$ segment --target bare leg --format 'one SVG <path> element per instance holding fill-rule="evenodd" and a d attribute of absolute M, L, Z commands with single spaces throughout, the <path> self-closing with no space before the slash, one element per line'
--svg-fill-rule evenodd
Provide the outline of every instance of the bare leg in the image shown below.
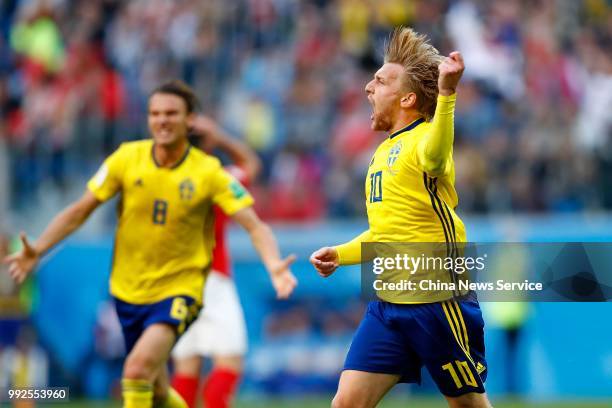
<path fill-rule="evenodd" d="M 481 394 L 479 393 L 470 393 L 457 397 L 446 397 L 448 404 L 450 408 L 492 408 L 492 406 L 488 400 L 486 393 Z"/>
<path fill-rule="evenodd" d="M 373 373 L 351 370 L 344 370 L 341 375 L 337 393 L 332 402 L 332 408 L 372 408 L 376 406 L 384 396 L 399 380 L 401 376 L 390 374 Z"/>
<path fill-rule="evenodd" d="M 132 350 L 129 354 L 124 364 L 123 377 L 127 379 L 141 380 L 145 380 L 155 384 L 155 398 L 167 395 L 168 387 L 168 380 L 167 369 L 165 365 L 168 360 L 171 349 L 175 341 L 176 335 L 174 330 L 170 325 L 160 323 L 151 325 L 145 330 Z"/>
<path fill-rule="evenodd" d="M 175 358 L 173 362 L 174 362 L 174 370 L 177 375 L 192 377 L 199 377 L 201 370 L 202 365 L 202 361 L 201 357 L 197 355 L 192 356 L 183 358 Z"/>
<path fill-rule="evenodd" d="M 237 373 L 242 373 L 243 369 L 243 355 L 229 355 L 227 356 L 214 356 L 213 359 L 214 368 L 224 369 L 233 371 Z"/>

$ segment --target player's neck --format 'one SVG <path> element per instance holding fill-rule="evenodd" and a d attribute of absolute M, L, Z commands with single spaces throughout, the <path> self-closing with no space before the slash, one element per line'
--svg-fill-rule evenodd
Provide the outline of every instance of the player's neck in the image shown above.
<path fill-rule="evenodd" d="M 186 152 L 189 147 L 189 142 L 186 140 L 180 142 L 175 145 L 161 145 L 155 144 L 153 150 L 153 154 L 155 162 L 159 167 L 167 167 L 172 168 L 180 161 L 185 157 Z"/>
<path fill-rule="evenodd" d="M 423 117 L 420 113 L 416 112 L 408 112 L 400 116 L 395 122 L 388 133 L 391 135 L 400 130 L 408 126 L 415 121 Z"/>

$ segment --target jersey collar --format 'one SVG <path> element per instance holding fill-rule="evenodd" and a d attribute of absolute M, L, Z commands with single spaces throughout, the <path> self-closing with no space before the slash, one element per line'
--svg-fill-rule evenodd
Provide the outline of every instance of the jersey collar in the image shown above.
<path fill-rule="evenodd" d="M 422 117 L 412 122 L 404 128 L 400 129 L 393 133 L 389 135 L 389 139 L 391 139 L 402 133 L 409 131 L 415 128 L 426 120 Z"/>
<path fill-rule="evenodd" d="M 189 154 L 190 151 L 192 146 L 190 145 L 189 145 L 181 159 L 171 167 L 168 168 L 172 170 L 178 168 L 186 159 Z M 155 144 L 153 144 L 151 150 L 151 157 L 154 163 L 157 168 L 161 168 L 163 166 L 160 166 L 158 162 L 156 160 L 154 153 Z"/>

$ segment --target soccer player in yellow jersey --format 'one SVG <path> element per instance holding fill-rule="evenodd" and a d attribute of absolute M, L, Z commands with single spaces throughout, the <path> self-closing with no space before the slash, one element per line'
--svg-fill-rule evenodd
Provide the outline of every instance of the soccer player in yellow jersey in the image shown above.
<path fill-rule="evenodd" d="M 9 273 L 20 283 L 35 268 L 41 256 L 79 227 L 99 205 L 117 194 L 121 196 L 119 218 L 115 241 L 110 289 L 114 297 L 128 352 L 124 365 L 122 383 L 125 408 L 171 407 L 187 407 L 184 401 L 168 385 L 167 363 L 171 349 L 180 335 L 196 316 L 200 308 L 203 288 L 211 260 L 211 250 L 213 246 L 213 205 L 217 205 L 247 230 L 269 273 L 278 298 L 288 298 L 297 283 L 289 268 L 294 256 L 281 259 L 275 238 L 269 227 L 258 218 L 252 208 L 253 200 L 240 183 L 222 168 L 218 160 L 189 145 L 188 132 L 194 119 L 197 100 L 189 87 L 177 80 L 165 84 L 153 91 L 148 100 L 148 124 L 152 139 L 122 144 L 104 163 L 88 184 L 84 195 L 54 218 L 36 242 L 31 245 L 22 233 L 23 250 L 5 259 L 10 264 Z"/>
<path fill-rule="evenodd" d="M 365 192 L 369 229 L 348 243 L 315 251 L 309 260 L 322 277 L 330 276 L 340 265 L 361 263 L 361 242 L 391 242 L 444 243 L 449 246 L 466 241 L 464 225 L 453 209 L 459 204 L 454 187 L 453 138 L 453 122 L 457 86 L 465 67 L 460 52 L 454 52 L 443 58 L 425 37 L 408 28 L 397 28 L 386 47 L 384 64 L 366 86 L 365 91 L 373 109 L 371 126 L 375 130 L 388 132 L 388 138 L 378 147 L 370 164 L 365 184 Z M 427 368 L 450 407 L 490 408 L 483 386 L 487 371 L 484 350 L 483 321 L 478 303 L 475 299 L 452 300 L 415 304 L 406 304 L 377 301 L 371 302 L 351 345 L 332 407 L 375 407 L 386 393 L 398 382 L 420 382 L 422 365 Z"/>

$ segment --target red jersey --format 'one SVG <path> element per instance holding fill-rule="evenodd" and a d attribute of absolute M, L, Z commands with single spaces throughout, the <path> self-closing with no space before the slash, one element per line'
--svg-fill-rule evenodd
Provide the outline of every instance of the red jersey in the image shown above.
<path fill-rule="evenodd" d="M 228 248 L 226 242 L 226 227 L 230 219 L 218 206 L 214 206 L 215 220 L 214 230 L 215 236 L 215 245 L 212 256 L 212 270 L 230 278 L 232 275 L 231 260 Z M 227 166 L 226 170 L 236 178 L 243 186 L 248 187 L 249 181 L 245 172 L 239 166 Z"/>

